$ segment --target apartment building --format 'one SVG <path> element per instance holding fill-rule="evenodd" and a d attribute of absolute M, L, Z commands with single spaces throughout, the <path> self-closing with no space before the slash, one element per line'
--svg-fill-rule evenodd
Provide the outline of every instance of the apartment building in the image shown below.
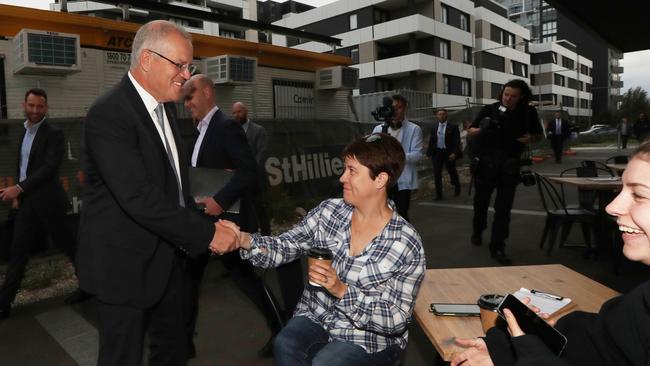
<path fill-rule="evenodd" d="M 474 98 L 472 54 L 474 43 L 474 3 L 468 0 L 342 0 L 298 14 L 291 14 L 273 24 L 314 32 L 342 39 L 342 47 L 334 51 L 339 54 L 351 57 L 355 68 L 359 68 L 359 87 L 354 93 L 363 94 L 404 88 L 430 93 L 434 106 L 464 106 Z M 318 52 L 331 52 L 332 48 L 328 45 L 274 34 L 273 44 Z"/>
<path fill-rule="evenodd" d="M 475 78 L 476 88 L 475 100 L 479 103 L 486 104 L 498 99 L 502 86 L 508 81 L 515 78 L 520 78 L 530 84 L 530 56 L 527 52 L 528 45 L 530 38 L 530 31 L 524 27 L 509 20 L 507 14 L 507 10 L 504 6 L 489 0 L 475 0 L 474 14 L 475 18 L 475 33 L 474 64 L 476 68 L 476 74 Z"/>
<path fill-rule="evenodd" d="M 531 76 L 534 99 L 539 103 L 538 110 L 545 111 L 565 110 L 575 122 L 590 120 L 593 114 L 592 107 L 592 95 L 591 90 L 593 83 L 592 73 L 593 67 L 593 62 L 577 53 L 575 46 L 567 41 L 557 41 L 542 43 L 530 44 L 532 71 Z"/>
<path fill-rule="evenodd" d="M 495 0 L 507 7 L 509 12 L 509 18 L 530 30 L 532 38 L 543 43 L 555 42 L 561 40 L 567 40 L 577 46 L 577 51 L 581 56 L 593 61 L 593 69 L 591 75 L 593 82 L 590 90 L 593 94 L 593 102 L 592 106 L 594 116 L 600 116 L 615 111 L 618 107 L 621 100 L 621 94 L 623 86 L 621 75 L 624 71 L 619 61 L 623 58 L 622 52 L 611 45 L 598 36 L 586 30 L 559 12 L 542 0 Z"/>
<path fill-rule="evenodd" d="M 154 19 L 166 19 L 182 26 L 192 33 L 219 36 L 228 38 L 241 39 L 254 42 L 258 42 L 258 32 L 244 27 L 230 24 L 221 24 L 213 22 L 155 13 L 143 8 L 119 6 L 94 1 L 66 0 L 67 12 L 87 15 L 116 20 L 123 20 L 142 24 Z M 160 0 L 159 2 L 171 5 L 218 14 L 240 19 L 257 20 L 257 0 Z M 50 4 L 50 10 L 61 11 L 61 0 L 57 0 Z"/>

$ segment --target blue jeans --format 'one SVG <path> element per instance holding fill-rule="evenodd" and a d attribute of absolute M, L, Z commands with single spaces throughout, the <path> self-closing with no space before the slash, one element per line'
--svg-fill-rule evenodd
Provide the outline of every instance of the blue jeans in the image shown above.
<path fill-rule="evenodd" d="M 304 316 L 298 316 L 291 319 L 276 337 L 274 345 L 275 366 L 294 366 L 305 365 L 322 366 L 326 365 L 349 366 L 393 366 L 398 364 L 402 353 L 401 347 L 395 345 L 376 353 L 368 353 L 360 346 L 345 342 L 337 341 L 328 342 L 329 334 L 320 326 Z"/>

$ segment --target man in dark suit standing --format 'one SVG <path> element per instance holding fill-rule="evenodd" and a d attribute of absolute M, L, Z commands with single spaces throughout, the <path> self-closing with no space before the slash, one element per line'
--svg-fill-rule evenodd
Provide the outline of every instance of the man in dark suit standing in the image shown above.
<path fill-rule="evenodd" d="M 569 123 L 566 119 L 561 119 L 561 112 L 555 112 L 553 120 L 549 124 L 547 129 L 548 137 L 551 143 L 554 153 L 556 163 L 561 163 L 561 161 L 564 149 L 564 141 L 568 139 L 571 133 Z"/>
<path fill-rule="evenodd" d="M 0 200 L 11 202 L 14 216 L 14 232 L 11 248 L 11 253 L 4 282 L 0 290 L 0 320 L 9 317 L 11 303 L 15 298 L 25 271 L 30 254 L 39 237 L 38 233 L 44 229 L 51 235 L 54 242 L 65 249 L 68 256 L 73 257 L 74 239 L 65 223 L 65 216 L 69 203 L 65 192 L 59 180 L 59 170 L 64 154 L 64 136 L 62 131 L 50 125 L 45 116 L 48 110 L 47 95 L 43 89 L 34 88 L 27 91 L 23 105 L 26 118 L 20 140 L 17 163 L 18 184 L 0 190 Z"/>
<path fill-rule="evenodd" d="M 233 119 L 228 119 L 216 104 L 214 84 L 210 78 L 200 73 L 190 78 L 183 87 L 184 102 L 193 119 L 198 121 L 199 134 L 194 145 L 191 161 L 193 167 L 234 170 L 234 174 L 228 183 L 213 196 L 197 201 L 205 205 L 205 213 L 215 219 L 224 218 L 236 222 L 244 231 L 257 232 L 257 221 L 252 219 L 251 192 L 257 190 L 258 180 L 258 168 L 242 128 Z M 243 261 L 237 251 L 223 255 L 221 259 L 236 286 L 256 305 L 265 317 L 269 326 L 274 333 L 278 332 L 280 327 L 269 299 L 265 295 L 262 280 L 255 273 L 250 261 Z M 200 284 L 208 258 L 205 256 L 192 262 L 188 270 L 192 285 L 189 297 L 191 317 L 188 336 L 193 337 L 198 310 L 198 297 Z M 240 200 L 240 211 L 237 215 L 227 212 L 231 205 Z"/>
<path fill-rule="evenodd" d="M 190 35 L 180 27 L 170 22 L 158 20 L 142 25 L 133 39 L 130 70 L 117 85 L 95 101 L 88 111 L 82 135 L 82 159 L 87 177 L 83 195 L 84 205 L 81 215 L 77 261 L 78 276 L 82 290 L 95 295 L 98 301 L 99 365 L 141 365 L 145 333 L 149 340 L 149 365 L 185 365 L 188 354 L 185 326 L 186 322 L 184 261 L 187 256 L 197 257 L 213 246 L 218 255 L 234 246 L 234 233 L 207 220 L 192 209 L 194 204 L 189 194 L 188 169 L 189 160 L 174 117 L 172 102 L 182 99 L 181 87 L 192 73 L 193 50 Z"/>
<path fill-rule="evenodd" d="M 442 185 L 442 171 L 444 165 L 450 177 L 451 184 L 455 187 L 454 194 L 456 196 L 460 195 L 461 188 L 458 174 L 456 168 L 456 161 L 462 154 L 460 140 L 460 132 L 457 125 L 447 121 L 448 111 L 444 108 L 438 110 L 436 114 L 437 121 L 432 127 L 427 151 L 426 155 L 432 159 L 436 194 L 434 200 L 438 201 L 442 199 L 443 186 Z"/>

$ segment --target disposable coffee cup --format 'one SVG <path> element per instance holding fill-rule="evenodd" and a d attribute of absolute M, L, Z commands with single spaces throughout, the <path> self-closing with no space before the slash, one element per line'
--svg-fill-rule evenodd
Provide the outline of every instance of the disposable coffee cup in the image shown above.
<path fill-rule="evenodd" d="M 477 304 L 480 309 L 480 317 L 483 330 L 485 333 L 489 329 L 495 326 L 497 321 L 498 317 L 497 309 L 502 300 L 503 300 L 504 296 L 496 294 L 484 294 L 479 297 Z"/>
<path fill-rule="evenodd" d="M 331 266 L 332 258 L 333 258 L 333 254 L 331 250 L 327 248 L 317 247 L 312 247 L 307 251 L 308 259 L 308 266 L 310 266 L 314 263 L 319 262 L 327 266 Z M 322 287 L 322 286 L 311 281 L 309 281 L 309 284 L 316 287 Z"/>

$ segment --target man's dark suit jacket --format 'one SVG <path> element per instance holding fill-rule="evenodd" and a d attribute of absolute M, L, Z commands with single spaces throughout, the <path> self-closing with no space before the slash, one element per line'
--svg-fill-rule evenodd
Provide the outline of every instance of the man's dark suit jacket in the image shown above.
<path fill-rule="evenodd" d="M 252 190 L 257 189 L 257 165 L 247 141 L 246 136 L 241 126 L 231 119 L 227 119 L 221 110 L 217 110 L 212 117 L 202 142 L 197 158 L 197 167 L 219 169 L 233 169 L 234 173 L 230 181 L 214 195 L 214 199 L 225 211 L 238 200 L 243 200 L 240 204 L 240 213 L 242 218 L 247 218 L 250 213 L 250 199 L 249 195 Z"/>
<path fill-rule="evenodd" d="M 549 122 L 547 130 L 548 134 L 548 138 L 556 141 L 561 142 L 569 138 L 571 134 L 569 122 L 565 119 L 561 119 L 561 135 L 559 136 L 556 133 L 556 120 L 554 119 Z M 558 140 L 559 137 L 559 141 Z"/>
<path fill-rule="evenodd" d="M 44 119 L 38 130 L 31 147 L 25 180 L 18 182 L 23 191 L 19 197 L 21 206 L 31 205 L 38 212 L 44 214 L 63 214 L 67 210 L 69 203 L 65 192 L 60 182 L 59 175 L 59 170 L 64 154 L 64 136 L 62 131 L 50 125 L 48 121 Z M 26 130 L 22 131 L 18 144 L 17 177 L 20 177 L 21 146 Z"/>
<path fill-rule="evenodd" d="M 457 159 L 461 157 L 462 155 L 460 140 L 460 132 L 457 125 L 449 122 L 447 124 L 445 131 L 445 144 L 447 152 L 456 154 Z M 438 136 L 437 134 L 439 126 L 439 122 L 435 122 L 431 130 L 429 142 L 427 150 L 427 156 L 433 157 L 436 153 Z"/>
<path fill-rule="evenodd" d="M 192 210 L 179 207 L 177 180 L 168 159 L 164 145 L 150 115 L 130 79 L 126 74 L 117 85 L 95 101 L 88 112 L 82 136 L 84 170 L 87 174 L 80 225 L 80 241 L 77 257 L 77 268 L 81 289 L 96 295 L 101 302 L 146 308 L 155 304 L 162 296 L 172 269 L 176 264 L 179 249 L 195 257 L 205 252 L 214 235 L 214 225 Z M 165 107 L 178 151 L 181 179 L 186 207 L 192 207 L 194 201 L 189 197 L 188 159 L 170 104 Z"/>

